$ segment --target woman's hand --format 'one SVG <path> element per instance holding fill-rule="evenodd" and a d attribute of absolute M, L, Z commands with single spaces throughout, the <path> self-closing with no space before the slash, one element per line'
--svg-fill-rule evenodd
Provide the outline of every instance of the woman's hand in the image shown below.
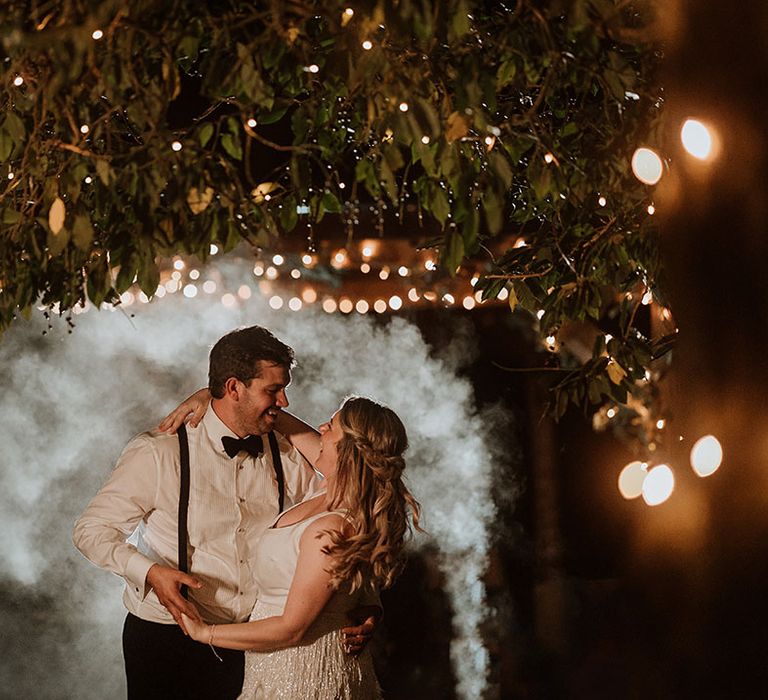
<path fill-rule="evenodd" d="M 166 416 L 159 425 L 158 430 L 174 434 L 182 423 L 186 422 L 192 427 L 196 427 L 202 419 L 206 411 L 211 400 L 211 395 L 208 388 L 203 388 L 194 393 L 186 399 Z"/>
<path fill-rule="evenodd" d="M 183 622 L 183 628 L 185 628 L 189 636 L 196 641 L 203 643 L 209 643 L 210 639 L 211 626 L 199 620 L 194 620 L 182 612 L 181 615 Z"/>

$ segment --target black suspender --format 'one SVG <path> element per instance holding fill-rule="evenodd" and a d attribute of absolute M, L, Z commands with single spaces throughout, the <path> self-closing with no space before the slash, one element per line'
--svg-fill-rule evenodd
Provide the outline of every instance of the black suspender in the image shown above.
<path fill-rule="evenodd" d="M 278 512 L 281 513 L 284 509 L 284 498 L 285 492 L 284 475 L 279 446 L 275 434 L 272 430 L 268 435 L 274 469 L 276 477 L 278 489 L 278 504 L 279 508 Z"/>
<path fill-rule="evenodd" d="M 178 569 L 183 572 L 188 573 L 187 521 L 188 513 L 190 482 L 189 449 L 186 427 L 182 422 L 177 431 L 180 449 L 180 488 L 178 514 Z M 183 585 L 180 590 L 183 597 L 188 598 L 187 585 Z"/>
<path fill-rule="evenodd" d="M 190 481 L 189 447 L 186 427 L 183 423 L 177 430 L 180 449 L 180 486 L 178 516 L 178 569 L 183 572 L 188 573 L 188 548 L 187 544 L 188 530 L 188 513 Z M 278 513 L 284 510 L 285 486 L 284 474 L 278 442 L 274 432 L 269 432 L 268 438 L 278 489 Z M 188 595 L 187 587 L 182 585 L 181 592 L 185 599 Z"/>

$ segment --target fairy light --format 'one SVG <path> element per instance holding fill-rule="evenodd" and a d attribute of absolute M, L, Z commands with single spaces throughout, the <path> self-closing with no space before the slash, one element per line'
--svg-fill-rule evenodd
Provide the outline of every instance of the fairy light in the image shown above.
<path fill-rule="evenodd" d="M 542 309 L 541 309 L 536 312 L 536 316 L 538 320 L 541 320 L 545 313 L 546 312 Z"/>
<path fill-rule="evenodd" d="M 183 295 L 187 298 L 193 298 L 197 296 L 198 290 L 196 286 L 192 284 L 187 284 L 183 289 Z"/>
<path fill-rule="evenodd" d="M 655 211 L 655 207 L 653 204 L 649 204 L 647 208 L 647 213 L 650 215 L 654 215 L 656 210 Z"/>
<path fill-rule="evenodd" d="M 478 304 L 483 303 L 483 294 L 482 290 L 479 290 L 474 293 L 474 298 L 475 300 Z"/>
<path fill-rule="evenodd" d="M 646 291 L 642 298 L 641 303 L 646 306 L 651 304 L 653 299 L 653 295 L 651 291 L 649 290 L 647 291 Z"/>
<path fill-rule="evenodd" d="M 13 172 L 9 172 L 7 176 L 8 180 L 13 180 L 15 176 L 15 175 Z"/>
<path fill-rule="evenodd" d="M 423 135 L 421 138 L 421 140 L 422 144 L 426 145 L 430 143 L 430 137 L 427 135 Z"/>
<path fill-rule="evenodd" d="M 313 260 L 311 255 L 309 254 L 304 254 L 301 259 L 303 264 L 306 266 L 311 265 Z"/>
<path fill-rule="evenodd" d="M 219 247 L 215 244 L 211 244 L 209 250 L 210 255 L 216 255 L 219 251 Z"/>
<path fill-rule="evenodd" d="M 284 258 L 281 254 L 277 254 L 273 256 L 272 261 L 274 265 L 279 266 L 283 264 L 284 262 Z"/>
<path fill-rule="evenodd" d="M 388 267 L 384 267 L 380 270 L 379 274 L 379 278 L 382 280 L 386 280 L 389 278 L 390 272 Z"/>
<path fill-rule="evenodd" d="M 177 282 L 181 280 L 182 275 L 180 271 L 176 270 L 175 271 L 171 273 L 171 279 Z"/>
<path fill-rule="evenodd" d="M 373 45 L 371 41 L 367 40 L 366 40 L 362 42 L 362 48 L 367 51 L 372 49 Z"/>
<path fill-rule="evenodd" d="M 125 291 L 120 296 L 120 300 L 123 305 L 127 306 L 131 305 L 134 301 L 134 295 L 129 291 Z"/>
<path fill-rule="evenodd" d="M 547 164 L 549 164 L 553 162 L 554 158 L 553 154 L 549 152 L 544 155 L 544 159 Z"/>
<path fill-rule="evenodd" d="M 80 132 L 85 135 L 89 133 L 90 129 L 90 127 L 86 124 L 82 124 L 80 127 Z"/>
<path fill-rule="evenodd" d="M 363 299 L 359 299 L 355 306 L 355 309 L 358 313 L 363 314 L 367 313 L 369 309 L 369 305 L 367 301 Z"/>
<path fill-rule="evenodd" d="M 302 307 L 302 300 L 298 297 L 293 297 L 288 301 L 288 306 L 291 311 L 299 311 Z"/>
<path fill-rule="evenodd" d="M 238 289 L 237 294 L 241 299 L 246 300 L 252 297 L 252 289 L 248 285 L 242 284 Z"/>
<path fill-rule="evenodd" d="M 179 271 L 184 269 L 185 268 L 185 264 L 183 260 L 179 259 L 178 259 L 174 261 L 173 266 L 175 270 Z"/>
<path fill-rule="evenodd" d="M 337 308 L 337 304 L 335 300 L 331 298 L 326 298 L 322 304 L 322 309 L 327 313 L 334 313 Z"/>
<path fill-rule="evenodd" d="M 263 265 L 260 264 L 256 264 L 253 269 L 253 274 L 256 276 L 261 276 L 263 275 L 265 270 L 264 269 Z"/>
<path fill-rule="evenodd" d="M 176 152 L 177 152 L 181 151 L 183 146 L 182 146 L 181 142 L 177 141 L 173 141 L 171 145 L 172 150 Z"/>
<path fill-rule="evenodd" d="M 165 288 L 167 292 L 171 293 L 175 293 L 179 288 L 180 284 L 176 279 L 169 279 L 165 284 Z"/>
<path fill-rule="evenodd" d="M 290 274 L 291 278 L 295 279 L 299 279 L 301 276 L 301 271 L 296 268 L 295 268 L 291 270 Z"/>
<path fill-rule="evenodd" d="M 91 176 L 86 176 L 84 179 L 85 184 L 91 184 L 92 182 L 93 181 Z"/>
<path fill-rule="evenodd" d="M 18 75 L 19 76 L 16 76 L 13 82 L 14 86 L 19 87 L 24 83 L 24 80 L 22 76 Z"/>
<path fill-rule="evenodd" d="M 495 141 L 494 137 L 490 136 L 486 136 L 484 140 L 485 144 L 488 146 L 492 146 Z"/>
<path fill-rule="evenodd" d="M 638 497 L 642 494 L 643 488 L 643 484 L 647 476 L 647 464 L 640 461 L 634 461 L 627 464 L 620 473 L 618 479 L 618 488 L 621 494 L 625 499 L 630 500 Z"/>
<path fill-rule="evenodd" d="M 696 442 L 691 450 L 690 456 L 690 460 L 692 467 L 697 475 L 701 477 L 706 477 L 712 474 L 720 467 L 723 457 L 723 452 L 721 444 L 714 435 L 708 435 L 701 438 Z"/>
<path fill-rule="evenodd" d="M 617 412 L 615 408 L 613 407 L 612 407 L 607 410 L 606 414 L 609 419 L 611 419 L 616 416 Z"/>
<path fill-rule="evenodd" d="M 497 298 L 498 300 L 503 301 L 507 300 L 509 293 L 508 289 L 505 287 L 499 291 Z"/>
<path fill-rule="evenodd" d="M 419 301 L 419 294 L 418 292 L 415 288 L 411 288 L 408 292 L 408 298 L 411 302 L 415 302 Z"/>
<path fill-rule="evenodd" d="M 103 38 L 103 31 L 99 29 L 93 31 L 92 36 L 93 39 L 97 41 Z"/>
<path fill-rule="evenodd" d="M 370 258 L 373 254 L 374 253 L 373 248 L 371 245 L 364 245 L 361 250 L 361 254 L 365 259 Z"/>
<path fill-rule="evenodd" d="M 352 7 L 347 7 L 344 11 L 344 15 L 345 15 L 349 18 L 350 18 L 354 15 L 354 11 Z"/>
<path fill-rule="evenodd" d="M 319 68 L 316 64 L 312 64 L 307 67 L 308 72 L 315 74 L 319 72 Z"/>
<path fill-rule="evenodd" d="M 347 258 L 347 252 L 343 249 L 341 249 L 335 253 L 333 259 L 334 263 L 338 266 L 342 265 L 346 262 Z"/>
<path fill-rule="evenodd" d="M 258 124 L 256 119 L 252 117 L 248 119 L 246 123 L 248 127 L 252 129 L 256 127 Z"/>
<path fill-rule="evenodd" d="M 274 310 L 278 310 L 282 308 L 284 302 L 282 298 L 277 295 L 273 295 L 269 300 L 269 306 Z"/>
<path fill-rule="evenodd" d="M 479 280 L 479 276 L 478 274 L 474 274 L 470 281 L 470 285 L 474 288 L 478 282 Z"/>
<path fill-rule="evenodd" d="M 393 310 L 398 310 L 402 307 L 403 303 L 402 298 L 397 295 L 392 295 L 389 300 L 389 307 Z"/>
<path fill-rule="evenodd" d="M 645 184 L 654 185 L 658 183 L 662 176 L 663 172 L 663 164 L 661 159 L 655 151 L 646 147 L 640 147 L 635 150 L 631 160 L 631 168 L 636 178 Z"/>
<path fill-rule="evenodd" d="M 353 310 L 354 306 L 353 302 L 347 298 L 342 298 L 339 302 L 338 307 L 340 312 L 347 314 Z"/>
<path fill-rule="evenodd" d="M 407 112 L 409 108 L 408 104 L 406 102 L 402 102 L 399 104 L 399 108 L 401 112 Z"/>
<path fill-rule="evenodd" d="M 702 122 L 695 119 L 687 119 L 681 129 L 681 139 L 684 149 L 691 155 L 701 160 L 705 160 L 711 155 L 713 142 L 712 136 L 709 130 Z"/>
<path fill-rule="evenodd" d="M 645 502 L 650 506 L 656 506 L 666 501 L 671 495 L 674 489 L 675 482 L 673 473 L 669 466 L 665 464 L 661 464 L 652 468 L 647 474 L 642 485 L 642 495 Z"/>
<path fill-rule="evenodd" d="M 138 299 L 141 303 L 145 304 L 149 302 L 149 298 L 145 292 L 141 291 L 138 296 Z"/>
<path fill-rule="evenodd" d="M 212 294 L 217 290 L 217 285 L 215 281 L 211 280 L 206 280 L 202 287 L 204 292 L 207 294 Z"/>
<path fill-rule="evenodd" d="M 278 272 L 276 268 L 272 266 L 270 266 L 266 268 L 265 275 L 269 280 L 273 280 L 277 278 L 278 276 Z"/>
<path fill-rule="evenodd" d="M 427 290 L 429 291 L 424 292 L 423 297 L 426 301 L 433 302 L 434 302 L 438 299 L 437 293 L 431 290 Z"/>
<path fill-rule="evenodd" d="M 302 300 L 308 304 L 312 304 L 316 302 L 317 298 L 317 293 L 314 288 L 310 287 L 306 287 L 302 292 Z"/>
<path fill-rule="evenodd" d="M 605 197 L 601 195 L 598 199 L 598 205 L 601 207 L 605 207 L 607 203 L 607 201 Z"/>
<path fill-rule="evenodd" d="M 365 262 L 360 265 L 360 270 L 363 274 L 367 274 L 370 272 L 371 268 L 370 264 L 366 262 Z"/>
<path fill-rule="evenodd" d="M 189 272 L 189 275 L 190 279 L 195 280 L 199 279 L 200 275 L 200 271 L 196 269 L 194 269 Z"/>
<path fill-rule="evenodd" d="M 425 263 L 424 265 L 426 270 L 430 271 L 434 271 L 436 268 L 436 264 L 432 259 L 428 259 Z"/>
<path fill-rule="evenodd" d="M 373 305 L 374 311 L 378 313 L 384 313 L 387 309 L 387 302 L 382 299 L 377 299 Z"/>
<path fill-rule="evenodd" d="M 476 304 L 474 297 L 470 295 L 464 297 L 462 301 L 462 305 L 464 309 L 470 310 L 474 308 Z"/>
<path fill-rule="evenodd" d="M 400 266 L 398 269 L 398 274 L 402 277 L 407 277 L 409 273 L 409 269 L 405 266 Z"/>
<path fill-rule="evenodd" d="M 665 420 L 663 419 L 658 419 L 656 423 L 656 425 L 657 429 L 662 430 L 665 426 Z"/>
<path fill-rule="evenodd" d="M 452 294 L 448 293 L 447 293 L 442 296 L 442 300 L 445 304 L 450 305 L 455 303 L 455 299 Z"/>
<path fill-rule="evenodd" d="M 546 337 L 545 341 L 549 350 L 554 350 L 555 348 L 556 340 L 555 336 L 551 335 L 550 335 Z"/>

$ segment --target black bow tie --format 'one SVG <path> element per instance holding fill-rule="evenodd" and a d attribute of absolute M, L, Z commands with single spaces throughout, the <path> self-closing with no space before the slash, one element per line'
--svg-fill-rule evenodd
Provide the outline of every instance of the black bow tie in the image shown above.
<path fill-rule="evenodd" d="M 222 437 L 222 444 L 225 451 L 230 458 L 234 458 L 240 451 L 245 451 L 255 457 L 259 457 L 263 452 L 263 441 L 261 435 L 251 435 L 241 439 L 225 436 Z"/>

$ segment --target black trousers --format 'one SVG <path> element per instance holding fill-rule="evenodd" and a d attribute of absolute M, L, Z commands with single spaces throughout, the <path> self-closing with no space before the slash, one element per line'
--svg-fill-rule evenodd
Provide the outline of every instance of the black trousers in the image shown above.
<path fill-rule="evenodd" d="M 219 661 L 208 646 L 187 638 L 177 625 L 168 625 L 145 621 L 129 613 L 126 618 L 123 631 L 123 648 L 129 700 L 231 700 L 237 698 L 242 688 L 244 673 L 244 652 L 216 648 L 223 661 Z"/>

